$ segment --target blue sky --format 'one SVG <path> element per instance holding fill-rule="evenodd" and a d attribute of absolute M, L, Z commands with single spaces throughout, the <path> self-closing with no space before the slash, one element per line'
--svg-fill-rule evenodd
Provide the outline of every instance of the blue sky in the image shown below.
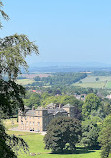
<path fill-rule="evenodd" d="M 111 64 L 111 2 L 110 0 L 104 1 L 106 0 L 18 0 L 20 1 L 14 0 L 3 0 L 4 4 L 4 9 L 10 17 L 10 20 L 7 22 L 2 21 L 4 26 L 0 33 L 1 37 L 2 37 L 16 33 L 21 34 L 27 34 L 31 41 L 35 41 L 39 48 L 40 55 L 38 56 L 33 55 L 27 58 L 29 64 L 33 63 L 46 62 L 95 62 Z"/>

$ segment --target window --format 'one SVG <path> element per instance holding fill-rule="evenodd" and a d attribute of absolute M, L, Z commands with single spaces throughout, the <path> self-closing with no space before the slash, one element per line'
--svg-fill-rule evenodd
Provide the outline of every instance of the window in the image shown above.
<path fill-rule="evenodd" d="M 38 111 L 38 115 L 40 115 L 40 111 Z"/>
<path fill-rule="evenodd" d="M 38 126 L 40 126 L 40 122 L 38 122 Z"/>

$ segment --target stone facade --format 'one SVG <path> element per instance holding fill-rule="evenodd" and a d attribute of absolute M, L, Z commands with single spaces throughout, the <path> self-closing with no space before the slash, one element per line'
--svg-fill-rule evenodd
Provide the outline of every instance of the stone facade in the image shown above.
<path fill-rule="evenodd" d="M 53 106 L 52 104 L 52 107 L 48 105 L 47 108 L 44 108 L 40 107 L 36 109 L 32 108 L 32 110 L 28 108 L 25 108 L 24 112 L 20 111 L 19 110 L 18 117 L 19 127 L 17 127 L 21 130 L 24 130 L 40 132 L 45 131 L 47 130 L 47 126 L 51 120 L 55 117 L 63 116 L 74 117 L 74 107 L 69 104 L 66 105 L 60 108 L 60 105 L 59 107 L 55 107 L 55 105 Z"/>

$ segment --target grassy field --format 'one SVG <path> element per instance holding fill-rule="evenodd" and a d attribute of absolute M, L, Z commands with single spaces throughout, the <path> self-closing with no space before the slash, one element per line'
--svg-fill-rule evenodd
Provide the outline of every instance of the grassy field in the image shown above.
<path fill-rule="evenodd" d="M 40 158 L 100 158 L 100 150 L 86 150 L 82 148 L 78 148 L 77 153 L 78 154 L 52 154 L 50 150 L 45 150 L 44 147 L 45 146 L 43 142 L 43 137 L 45 137 L 39 134 L 27 132 L 15 131 L 7 130 L 10 128 L 12 128 L 12 124 L 13 124 L 15 128 L 17 126 L 17 122 L 16 119 L 11 119 L 9 120 L 5 120 L 3 121 L 5 126 L 6 126 L 7 132 L 9 134 L 13 134 L 17 136 L 21 137 L 26 141 L 29 146 L 29 153 L 25 154 L 23 151 L 19 152 L 18 158 L 33 158 L 31 157 Z M 35 156 L 31 156 L 30 153 L 34 153 L 37 155 Z"/>
<path fill-rule="evenodd" d="M 38 134 L 28 135 L 28 134 L 21 137 L 28 143 L 28 144 L 30 148 L 29 147 L 30 153 L 36 153 L 36 156 L 33 157 L 39 158 L 100 158 L 100 151 L 98 150 L 90 150 L 78 149 L 78 154 L 51 154 L 51 151 L 46 150 L 44 149 L 43 136 Z M 31 157 L 28 153 L 27 155 L 23 153 L 22 153 L 17 157 L 20 158 L 31 158 L 32 156 Z"/>
<path fill-rule="evenodd" d="M 34 83 L 32 82 L 37 82 L 33 79 L 18 79 L 16 82 L 16 83 L 24 86 L 30 84 Z"/>
<path fill-rule="evenodd" d="M 100 88 L 111 89 L 111 76 L 89 76 L 91 75 L 88 76 L 84 79 L 80 80 L 83 82 L 81 83 L 78 82 L 73 84 L 74 86 L 78 86 L 86 88 L 88 87 L 93 88 Z M 96 78 L 99 78 L 98 82 L 97 80 L 96 82 Z"/>
<path fill-rule="evenodd" d="M 111 81 L 108 81 L 106 85 L 106 88 L 111 89 Z"/>

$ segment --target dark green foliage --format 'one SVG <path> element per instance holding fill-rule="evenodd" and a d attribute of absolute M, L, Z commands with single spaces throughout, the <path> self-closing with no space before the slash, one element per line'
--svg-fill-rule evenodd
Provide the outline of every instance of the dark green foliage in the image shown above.
<path fill-rule="evenodd" d="M 104 117 L 105 117 L 110 114 L 111 114 L 111 101 L 108 99 L 104 99 L 102 102 L 102 106 L 104 113 Z"/>
<path fill-rule="evenodd" d="M 27 145 L 22 138 L 20 138 L 6 134 L 6 132 L 1 120 L 5 115 L 9 117 L 12 113 L 12 111 L 18 107 L 24 110 L 24 105 L 22 99 L 22 95 L 26 94 L 25 93 L 25 89 L 21 86 L 15 83 L 16 78 L 17 80 L 18 75 L 20 72 L 20 68 L 22 67 L 26 69 L 27 69 L 28 66 L 25 60 L 26 56 L 31 54 L 32 52 L 33 51 L 38 54 L 38 48 L 34 43 L 29 41 L 28 37 L 25 35 L 18 35 L 16 34 L 12 36 L 8 36 L 4 38 L 0 38 L 0 158 L 17 158 L 16 154 L 19 149 L 23 149 L 25 151 L 29 150 Z M 9 18 L 7 14 L 2 10 L 3 4 L 0 0 L 0 13 L 4 19 L 8 20 Z M 0 20 L 0 28 L 2 27 L 1 22 Z M 7 80 L 4 80 L 6 76 Z"/>
<path fill-rule="evenodd" d="M 27 68 L 27 64 L 25 60 L 23 59 L 28 55 L 30 55 L 32 51 L 36 51 L 34 52 L 38 53 L 37 47 L 31 42 L 29 40 L 26 35 L 19 35 L 15 34 L 14 36 L 5 37 L 4 39 L 0 39 L 0 78 L 0 108 L 4 110 L 4 112 L 11 112 L 12 109 L 16 107 L 16 105 L 19 105 L 20 108 L 23 109 L 23 102 L 21 96 L 25 94 L 25 89 L 21 86 L 15 83 L 15 80 L 20 72 L 20 66 L 22 66 L 26 69 Z M 3 75 L 7 75 L 7 81 L 4 81 Z"/>
<path fill-rule="evenodd" d="M 41 102 L 41 96 L 39 94 L 30 92 L 29 94 L 29 92 L 25 94 L 27 95 L 24 97 L 27 99 L 24 99 L 24 105 L 25 105 L 31 108 L 32 107 L 34 107 L 32 106 L 36 107 L 40 106 Z"/>
<path fill-rule="evenodd" d="M 91 93 L 87 95 L 84 103 L 82 107 L 82 114 L 84 119 L 90 116 L 93 111 L 97 111 L 100 106 L 101 106 L 101 102 L 100 98 L 95 95 L 94 93 Z"/>
<path fill-rule="evenodd" d="M 62 85 L 60 84 L 66 85 L 70 85 L 88 76 L 86 74 L 78 73 L 55 73 L 57 74 L 53 74 L 53 76 L 43 77 L 44 78 L 36 77 L 34 78 L 36 82 L 37 81 L 42 81 L 42 84 L 45 85 Z M 37 83 L 34 83 L 34 85 L 37 85 Z"/>
<path fill-rule="evenodd" d="M 56 95 L 62 95 L 61 90 L 60 88 L 56 88 L 52 89 L 54 88 L 49 88 L 48 91 L 48 93 L 55 96 Z"/>
<path fill-rule="evenodd" d="M 41 78 L 38 76 L 37 76 L 33 79 L 36 81 L 41 81 Z"/>
<path fill-rule="evenodd" d="M 29 151 L 28 150 L 28 146 L 25 141 L 21 138 L 15 137 L 14 135 L 10 136 L 6 134 L 5 129 L 1 122 L 1 119 L 0 122 L 0 157 L 3 158 L 17 158 L 16 154 L 18 154 L 18 150 L 20 150 L 20 149 L 24 151 L 25 152 Z"/>
<path fill-rule="evenodd" d="M 82 113 L 84 122 L 83 120 L 82 125 L 82 138 L 81 143 L 85 145 L 83 146 L 91 147 L 93 148 L 98 146 L 98 138 L 100 129 L 98 125 L 98 123 L 102 121 L 104 118 L 104 112 L 103 105 L 99 97 L 98 97 L 93 93 L 91 93 L 87 95 L 84 103 L 82 107 Z"/>
<path fill-rule="evenodd" d="M 79 106 L 77 107 L 82 108 L 82 106 L 83 102 L 77 99 L 73 96 L 72 95 L 70 96 L 66 95 L 52 96 L 49 95 L 49 97 L 47 97 L 44 99 L 43 100 L 42 105 L 47 105 L 51 103 L 52 102 L 53 103 L 60 104 L 64 105 L 69 103 L 74 106 Z"/>
<path fill-rule="evenodd" d="M 38 49 L 36 45 L 34 45 L 34 43 L 29 41 L 28 37 L 25 35 L 18 35 L 16 34 L 12 36 L 8 36 L 2 39 L 0 39 L 0 75 L 7 74 L 9 79 L 9 80 L 13 80 L 17 78 L 18 77 L 18 73 L 20 73 L 20 67 L 22 67 L 26 69 L 28 66 L 25 60 L 25 58 L 27 55 L 31 55 L 32 51 L 36 51 L 34 52 L 38 53 Z"/>
<path fill-rule="evenodd" d="M 98 77 L 94 80 L 99 81 L 99 78 Z"/>
<path fill-rule="evenodd" d="M 106 117 L 102 125 L 102 129 L 100 133 L 99 134 L 99 140 L 101 147 L 101 151 L 102 149 L 101 154 L 101 158 L 108 158 L 109 154 L 111 151 L 111 115 L 110 115 Z"/>
<path fill-rule="evenodd" d="M 43 82 L 35 81 L 37 82 L 32 82 L 34 83 L 28 85 L 32 86 L 34 86 L 37 87 L 35 86 L 40 87 L 44 86 L 44 83 Z"/>
<path fill-rule="evenodd" d="M 2 124 L 1 121 L 1 117 L 7 116 L 11 116 L 14 109 L 20 108 L 23 110 L 24 110 L 24 106 L 23 102 L 22 97 L 25 93 L 25 89 L 21 86 L 17 84 L 16 83 L 15 81 L 17 77 L 20 72 L 20 68 L 22 67 L 26 69 L 27 69 L 28 66 L 25 60 L 25 58 L 28 54 L 29 56 L 34 50 L 37 54 L 38 52 L 37 46 L 36 46 L 31 42 L 29 40 L 26 35 L 20 35 L 14 34 L 16 35 L 6 37 L 2 39 L 0 39 L 0 115 L 0 156 L 4 158 L 13 158 L 17 157 L 15 153 L 20 147 L 25 150 L 27 150 L 27 145 L 23 140 L 23 139 L 15 137 L 16 136 L 10 136 L 6 134 L 5 129 Z M 4 76 L 7 76 L 7 80 L 4 80 Z"/>
<path fill-rule="evenodd" d="M 53 153 L 54 152 L 59 153 L 63 153 L 65 149 L 66 150 L 68 149 L 72 151 L 73 151 L 77 148 L 75 146 L 77 142 L 78 142 L 81 135 L 81 126 L 80 122 L 76 119 L 67 117 L 60 117 L 53 119 L 48 126 L 47 133 L 44 138 L 45 146 L 46 149 L 51 149 Z"/>
<path fill-rule="evenodd" d="M 41 81 L 38 81 L 34 82 L 31 84 L 26 85 L 27 90 L 28 89 L 32 89 L 34 88 L 36 90 L 41 90 L 43 92 L 48 92 L 48 93 L 53 95 L 60 94 L 72 95 L 76 94 L 80 95 L 78 94 L 86 94 L 93 93 L 97 94 L 99 90 L 99 94 L 100 93 L 104 96 L 105 93 L 105 96 L 109 94 L 108 93 L 107 90 L 103 89 L 99 89 L 85 88 L 71 85 L 68 84 L 63 82 L 57 83 L 59 84 L 50 85 L 50 83 L 44 83 L 44 80 L 43 82 L 41 78 Z M 55 75 L 57 75 L 56 73 Z M 58 91 L 59 89 L 59 93 Z"/>
<path fill-rule="evenodd" d="M 96 121 L 94 119 L 92 120 L 86 120 L 82 122 L 82 138 L 81 143 L 85 146 L 90 147 L 94 148 L 92 147 L 97 147 L 98 145 L 98 140 L 99 130 L 100 130 L 98 126 Z"/>
<path fill-rule="evenodd" d="M 11 115 L 13 110 L 17 108 L 18 107 L 22 109 L 23 110 L 24 110 L 24 106 L 23 101 L 21 97 L 23 95 L 24 97 L 25 93 L 25 89 L 21 86 L 17 84 L 13 81 L 9 80 L 10 81 L 5 81 L 1 79 L 0 82 L 0 108 L 3 112 L 9 114 L 7 115 Z"/>

